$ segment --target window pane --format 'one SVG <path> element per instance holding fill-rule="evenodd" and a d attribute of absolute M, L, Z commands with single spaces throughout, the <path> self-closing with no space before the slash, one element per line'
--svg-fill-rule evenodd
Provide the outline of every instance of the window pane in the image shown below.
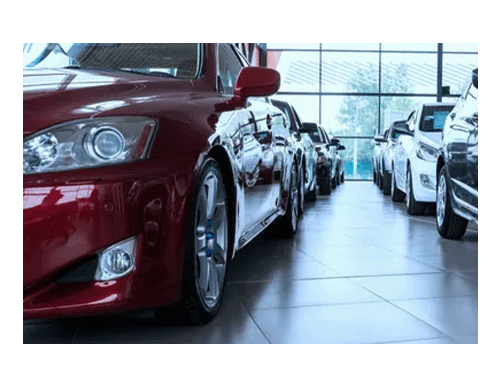
<path fill-rule="evenodd" d="M 478 43 L 443 43 L 443 51 L 460 52 L 478 52 Z"/>
<path fill-rule="evenodd" d="M 349 50 L 379 50 L 379 43 L 322 43 L 322 49 L 328 49 Z"/>
<path fill-rule="evenodd" d="M 319 92 L 319 52 L 298 52 L 276 51 L 268 51 L 268 67 L 273 68 L 280 72 L 281 76 L 281 83 L 280 92 Z"/>
<path fill-rule="evenodd" d="M 450 86 L 450 90 L 451 94 L 462 94 L 465 90 L 471 80 L 472 70 L 478 67 L 478 55 L 474 54 L 443 54 L 443 86 Z"/>
<path fill-rule="evenodd" d="M 319 51 L 320 45 L 321 44 L 317 43 L 267 43 L 267 48 L 270 49 L 318 49 Z"/>
<path fill-rule="evenodd" d="M 319 96 L 286 95 L 282 95 L 278 94 L 272 99 L 287 101 L 294 107 L 302 122 L 319 122 Z"/>
<path fill-rule="evenodd" d="M 378 116 L 379 98 L 370 96 L 322 96 L 322 114 L 321 123 L 327 132 L 335 136 L 374 136 L 378 127 Z"/>
<path fill-rule="evenodd" d="M 437 74 L 437 54 L 430 54 L 422 53 L 416 54 L 394 53 L 382 53 L 382 92 L 387 93 L 423 93 L 436 94 Z"/>
<path fill-rule="evenodd" d="M 374 145 L 374 141 L 371 139 L 363 139 L 339 138 L 341 144 L 345 146 L 346 150 L 342 151 L 345 163 L 345 179 L 357 179 L 370 180 L 373 178 L 372 169 L 372 158 Z"/>
<path fill-rule="evenodd" d="M 382 51 L 387 50 L 408 51 L 432 51 L 437 52 L 437 43 L 382 43 Z"/>
<path fill-rule="evenodd" d="M 378 93 L 379 89 L 379 73 L 378 69 L 379 61 L 379 53 L 329 52 L 322 53 L 322 92 L 351 92 Z"/>

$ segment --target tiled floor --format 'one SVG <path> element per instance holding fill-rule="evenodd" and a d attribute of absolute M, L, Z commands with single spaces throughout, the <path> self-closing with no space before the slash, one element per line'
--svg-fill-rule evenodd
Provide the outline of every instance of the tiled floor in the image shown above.
<path fill-rule="evenodd" d="M 308 205 L 295 238 L 291 240 L 276 239 L 260 236 L 238 254 L 230 269 L 223 306 L 217 318 L 208 325 L 199 327 L 157 324 L 149 311 L 113 317 L 85 318 L 51 321 L 24 321 L 24 343 L 423 343 L 427 344 L 478 343 L 478 227 L 472 223 L 463 241 L 444 240 L 437 234 L 433 216 L 409 217 L 402 204 L 395 204 L 371 182 L 347 182 L 328 196 Z"/>

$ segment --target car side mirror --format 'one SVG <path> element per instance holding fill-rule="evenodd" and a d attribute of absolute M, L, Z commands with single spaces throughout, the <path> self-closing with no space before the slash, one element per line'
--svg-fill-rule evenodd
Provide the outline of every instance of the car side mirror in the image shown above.
<path fill-rule="evenodd" d="M 478 70 L 476 67 L 476 69 L 472 71 L 472 82 L 475 88 L 478 89 Z"/>
<path fill-rule="evenodd" d="M 401 135 L 407 135 L 412 136 L 415 134 L 409 130 L 409 128 L 408 124 L 403 124 L 405 125 L 399 125 L 395 127 L 394 128 L 394 132 Z"/>
<path fill-rule="evenodd" d="M 388 141 L 381 135 L 379 135 L 374 137 L 374 141 L 378 143 L 385 143 Z"/>
<path fill-rule="evenodd" d="M 333 138 L 335 139 L 331 139 L 331 145 L 336 146 L 340 145 L 340 140 Z"/>
<path fill-rule="evenodd" d="M 229 111 L 239 107 L 245 107 L 248 97 L 267 97 L 277 93 L 280 87 L 280 73 L 273 69 L 261 67 L 244 67 L 240 72 L 236 81 L 233 98 L 226 102 L 221 103 L 216 106 L 216 112 Z"/>
<path fill-rule="evenodd" d="M 339 150 L 345 150 L 346 149 L 345 146 L 341 145 L 340 145 L 336 148 Z"/>

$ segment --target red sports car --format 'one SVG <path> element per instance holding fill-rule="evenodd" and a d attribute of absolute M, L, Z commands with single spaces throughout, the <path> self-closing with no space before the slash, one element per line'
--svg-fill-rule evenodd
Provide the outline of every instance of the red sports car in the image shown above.
<path fill-rule="evenodd" d="M 298 168 L 282 112 L 271 104 L 267 97 L 277 92 L 280 85 L 280 74 L 272 69 L 251 67 L 236 47 L 230 44 L 207 44 L 52 43 L 41 45 L 27 43 L 24 47 L 23 215 L 24 267 L 23 300 L 24 318 L 53 318 L 123 312 L 140 308 L 156 308 L 161 316 L 173 304 L 182 309 L 187 321 L 198 324 L 208 322 L 220 308 L 229 263 L 237 251 L 270 225 L 291 238 L 296 231 L 298 218 Z"/>

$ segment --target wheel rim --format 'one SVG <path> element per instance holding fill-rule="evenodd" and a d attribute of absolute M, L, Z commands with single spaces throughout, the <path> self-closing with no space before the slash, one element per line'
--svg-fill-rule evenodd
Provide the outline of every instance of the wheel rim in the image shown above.
<path fill-rule="evenodd" d="M 411 173 L 409 169 L 408 169 L 407 173 L 406 188 L 406 193 L 405 202 L 408 209 L 410 205 L 411 184 Z"/>
<path fill-rule="evenodd" d="M 293 229 L 296 229 L 298 218 L 298 206 L 299 202 L 298 191 L 298 184 L 297 169 L 295 163 L 292 169 L 292 182 L 291 186 L 292 188 L 290 194 L 292 195 L 291 199 L 292 205 L 292 214 L 291 212 L 292 219 L 292 223 Z"/>
<path fill-rule="evenodd" d="M 441 227 L 444 221 L 446 206 L 446 191 L 447 187 L 446 184 L 446 180 L 444 174 L 441 174 L 439 181 L 437 193 L 437 203 L 436 207 L 437 217 L 436 215 L 438 226 Z"/>
<path fill-rule="evenodd" d="M 196 209 L 195 247 L 196 259 L 195 279 L 200 299 L 208 310 L 213 309 L 218 303 L 222 292 L 227 262 L 228 230 L 228 226 L 225 201 L 224 186 L 222 180 L 214 173 L 211 170 L 205 177 L 198 198 Z"/>

